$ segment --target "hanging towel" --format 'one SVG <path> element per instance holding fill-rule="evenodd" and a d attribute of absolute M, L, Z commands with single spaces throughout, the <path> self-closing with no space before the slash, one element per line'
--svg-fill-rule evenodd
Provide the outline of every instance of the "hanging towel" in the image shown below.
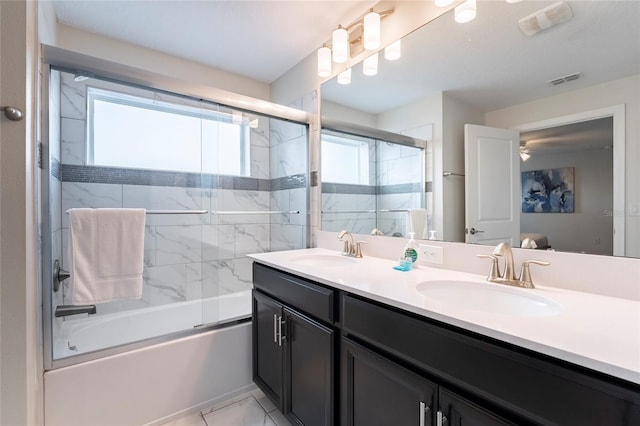
<path fill-rule="evenodd" d="M 407 228 L 407 233 L 414 231 L 416 239 L 427 239 L 427 213 L 426 209 L 422 208 L 415 209 L 408 209 Z"/>
<path fill-rule="evenodd" d="M 72 304 L 90 304 L 103 303 L 123 299 L 139 299 L 142 295 L 144 252 L 145 209 L 87 209 L 83 208 L 69 210 L 70 220 L 69 245 L 71 264 L 71 275 L 70 290 Z"/>

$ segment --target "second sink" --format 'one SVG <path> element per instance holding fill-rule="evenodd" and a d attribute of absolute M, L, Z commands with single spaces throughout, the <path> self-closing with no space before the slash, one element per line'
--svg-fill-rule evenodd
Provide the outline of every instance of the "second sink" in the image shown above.
<path fill-rule="evenodd" d="M 562 311 L 562 306 L 553 300 L 528 292 L 532 290 L 520 290 L 497 284 L 488 284 L 463 281 L 445 280 L 425 281 L 417 285 L 417 290 L 426 297 L 428 301 L 440 302 L 458 307 L 462 309 L 491 313 L 524 317 L 538 317 L 559 315 Z"/>

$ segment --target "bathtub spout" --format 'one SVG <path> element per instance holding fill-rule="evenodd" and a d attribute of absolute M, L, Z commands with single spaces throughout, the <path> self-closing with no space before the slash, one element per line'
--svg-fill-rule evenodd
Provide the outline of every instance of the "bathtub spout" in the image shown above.
<path fill-rule="evenodd" d="M 60 305 L 56 307 L 55 313 L 55 317 L 62 317 L 79 314 L 83 314 L 85 313 L 91 315 L 96 313 L 96 305 Z"/>

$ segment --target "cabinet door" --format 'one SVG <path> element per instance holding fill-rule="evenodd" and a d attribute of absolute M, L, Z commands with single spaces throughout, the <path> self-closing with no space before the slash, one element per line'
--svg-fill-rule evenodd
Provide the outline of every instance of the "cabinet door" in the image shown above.
<path fill-rule="evenodd" d="M 285 378 L 287 385 L 285 401 L 285 413 L 300 424 L 307 426 L 329 426 L 334 424 L 334 378 L 335 372 L 334 351 L 335 332 L 313 320 L 298 313 L 285 308 L 286 330 L 285 340 L 286 344 L 286 373 Z"/>
<path fill-rule="evenodd" d="M 282 411 L 283 379 L 283 351 L 282 342 L 279 338 L 279 322 L 282 317 L 282 305 L 257 291 L 253 289 L 253 321 L 252 325 L 253 357 L 253 380 L 264 392 Z"/>
<path fill-rule="evenodd" d="M 341 424 L 345 426 L 369 426 L 384 425 L 431 426 L 435 418 L 434 408 L 437 386 L 421 376 L 394 363 L 343 337 L 342 342 L 342 355 Z"/>
<path fill-rule="evenodd" d="M 449 426 L 501 426 L 513 424 L 459 396 L 440 387 L 439 399 L 440 407 L 437 417 L 442 418 L 438 422 L 438 426 L 442 425 Z"/>

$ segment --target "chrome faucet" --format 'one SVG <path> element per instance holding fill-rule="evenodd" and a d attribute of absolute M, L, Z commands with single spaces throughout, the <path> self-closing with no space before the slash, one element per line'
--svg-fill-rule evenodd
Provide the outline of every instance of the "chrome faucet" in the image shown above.
<path fill-rule="evenodd" d="M 485 258 L 490 258 L 492 262 L 490 273 L 487 277 L 487 281 L 525 288 L 535 288 L 529 268 L 530 263 L 542 266 L 547 266 L 551 264 L 545 261 L 531 260 L 523 261 L 519 277 L 515 279 L 515 272 L 513 254 L 511 246 L 505 242 L 500 242 L 495 248 L 492 255 L 487 255 L 479 254 L 478 257 Z M 498 262 L 500 256 L 505 258 L 504 274 L 501 274 Z"/>
<path fill-rule="evenodd" d="M 363 257 L 361 248 L 361 244 L 366 243 L 363 241 L 358 241 L 354 242 L 352 234 L 348 230 L 344 230 L 339 233 L 338 238 L 340 241 L 344 241 L 344 246 L 342 254 L 344 256 L 359 258 Z"/>

